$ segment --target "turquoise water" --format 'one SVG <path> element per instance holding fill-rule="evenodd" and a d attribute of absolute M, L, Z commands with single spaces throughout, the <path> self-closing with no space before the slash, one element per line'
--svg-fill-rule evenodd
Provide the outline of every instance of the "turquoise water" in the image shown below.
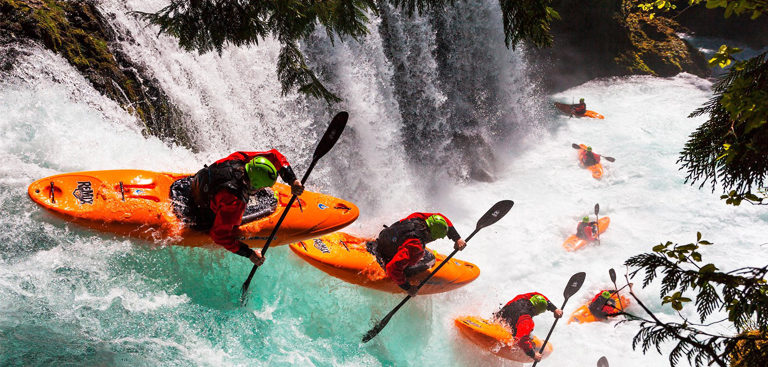
<path fill-rule="evenodd" d="M 181 248 L 98 233 L 51 216 L 26 198 L 27 185 L 37 179 L 62 172 L 123 168 L 189 172 L 234 150 L 279 147 L 302 173 L 315 136 L 327 117 L 296 95 L 281 96 L 273 76 L 274 43 L 257 49 L 228 49 L 220 60 L 212 55 L 197 56 L 172 49 L 167 38 L 152 47 L 153 34 L 133 31 L 145 46 L 137 57 L 162 70 L 163 82 L 190 117 L 191 130 L 206 142 L 198 154 L 142 135 L 136 120 L 97 92 L 62 59 L 40 50 L 33 51 L 19 78 L 0 83 L 0 211 L 0 366 L 72 365 L 225 366 L 258 365 L 374 366 L 378 365 L 441 366 L 515 365 L 478 349 L 457 334 L 452 319 L 468 314 L 486 317 L 518 293 L 541 291 L 559 305 L 565 281 L 575 272 L 587 271 L 585 286 L 566 306 L 566 315 L 610 283 L 606 272 L 612 267 L 623 277 L 622 261 L 663 241 L 690 242 L 698 230 L 716 244 L 703 255 L 724 268 L 765 264 L 768 259 L 764 246 L 768 217 L 760 207 L 726 207 L 715 194 L 686 185 L 675 161 L 687 137 L 704 120 L 685 117 L 709 97 L 709 81 L 686 75 L 665 79 L 645 77 L 593 81 L 552 97 L 565 101 L 586 97 L 588 107 L 607 116 L 605 121 L 574 119 L 543 112 L 523 121 L 509 121 L 510 128 L 531 127 L 524 139 L 500 142 L 496 148 L 497 181 L 457 183 L 443 178 L 435 167 L 411 167 L 401 144 L 409 133 L 401 129 L 388 81 L 391 66 L 382 61 L 375 32 L 363 46 L 342 45 L 336 55 L 347 79 L 339 81 L 351 122 L 337 148 L 322 160 L 307 187 L 349 200 L 361 206 L 361 217 L 348 231 L 365 236 L 413 211 L 440 211 L 448 215 L 465 236 L 488 207 L 500 199 L 515 199 L 516 205 L 504 220 L 480 232 L 457 257 L 477 264 L 483 272 L 474 283 L 450 293 L 416 298 L 403 308 L 375 340 L 362 346 L 361 336 L 403 297 L 345 284 L 304 263 L 283 246 L 270 250 L 267 263 L 255 275 L 247 308 L 238 306 L 239 289 L 250 268 L 248 261 L 217 248 Z M 653 353 L 646 355 L 631 349 L 634 326 L 609 324 L 559 325 L 551 340 L 556 350 L 541 366 L 591 366 L 603 354 L 616 366 L 665 365 L 666 357 Z M 574 253 L 565 253 L 560 245 L 597 201 L 612 223 L 599 245 Z M 606 163 L 604 180 L 596 181 L 576 164 L 572 142 L 591 144 L 597 152 L 617 158 L 616 164 Z M 638 291 L 661 318 L 672 319 L 676 314 L 658 301 L 657 287 Z M 544 337 L 553 319 L 544 315 L 537 318 L 535 334 Z M 445 240 L 432 248 L 447 254 L 452 246 Z M 519 86 L 510 83 L 509 97 L 522 97 Z M 444 96 L 435 91 L 435 103 L 445 103 Z"/>

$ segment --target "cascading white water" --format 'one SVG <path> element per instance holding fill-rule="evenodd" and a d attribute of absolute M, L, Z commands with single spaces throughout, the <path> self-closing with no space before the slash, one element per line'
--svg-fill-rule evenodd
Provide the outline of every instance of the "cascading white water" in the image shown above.
<path fill-rule="evenodd" d="M 0 82 L 0 200 L 1 216 L 0 258 L 0 365 L 68 364 L 105 365 L 510 365 L 488 354 L 458 336 L 452 318 L 465 314 L 487 315 L 516 294 L 537 290 L 559 305 L 565 280 L 576 271 L 587 271 L 587 282 L 566 308 L 566 316 L 601 287 L 610 286 L 606 271 L 613 266 L 622 276 L 622 261 L 663 241 L 692 242 L 698 229 L 715 244 L 703 256 L 724 268 L 765 264 L 768 257 L 763 246 L 768 214 L 755 207 L 728 208 L 712 193 L 685 185 L 675 161 L 687 136 L 702 120 L 685 117 L 709 97 L 709 82 L 687 75 L 664 79 L 646 77 L 595 81 L 554 96 L 565 101 L 585 96 L 589 107 L 608 116 L 604 122 L 523 112 L 540 108 L 527 84 L 521 57 L 498 46 L 500 29 L 484 19 L 462 19 L 468 33 L 473 25 L 487 33 L 494 55 L 484 55 L 479 80 L 498 69 L 498 82 L 491 91 L 505 108 L 488 118 L 494 122 L 484 129 L 482 120 L 466 128 L 483 136 L 497 154 L 497 181 L 484 183 L 425 178 L 437 168 L 413 157 L 403 142 L 418 135 L 404 115 L 431 117 L 426 126 L 458 128 L 449 117 L 473 112 L 460 103 L 467 95 L 446 86 L 441 71 L 462 69 L 469 61 L 457 60 L 441 69 L 435 28 L 441 21 L 424 16 L 407 21 L 392 11 L 385 31 L 382 19 L 372 17 L 372 32 L 363 43 L 344 42 L 331 49 L 319 33 L 304 48 L 328 69 L 329 83 L 345 101 L 340 107 L 351 112 L 350 125 L 338 145 L 321 163 L 307 186 L 360 204 L 361 218 L 350 230 L 368 235 L 413 210 L 438 210 L 450 216 L 462 234 L 469 234 L 479 216 L 498 199 L 517 201 L 507 218 L 481 232 L 458 257 L 478 264 L 483 272 L 476 282 L 451 293 L 413 299 L 371 344 L 360 345 L 360 336 L 401 298 L 340 282 L 295 258 L 286 247 L 275 248 L 253 282 L 252 302 L 244 310 L 236 306 L 240 283 L 249 269 L 247 261 L 219 250 L 164 247 L 92 232 L 49 215 L 26 198 L 26 186 L 35 179 L 60 172 L 95 169 L 130 168 L 189 172 L 233 150 L 275 147 L 285 152 L 301 174 L 317 138 L 333 112 L 321 103 L 293 94 L 281 96 L 273 66 L 279 46 L 270 40 L 255 48 L 227 48 L 221 56 L 189 54 L 127 14 L 128 10 L 157 10 L 163 3 L 105 1 L 99 6 L 114 17 L 114 27 L 135 39 L 122 44 L 131 57 L 146 66 L 189 119 L 187 126 L 202 151 L 196 154 L 141 135 L 137 120 L 95 90 L 60 57 L 38 48 L 30 48 L 11 78 Z M 554 354 L 540 365 L 591 366 L 603 354 L 616 366 L 664 365 L 665 357 L 630 350 L 634 326 L 603 323 L 568 325 L 562 322 L 553 333 Z M 612 221 L 600 244 L 575 253 L 565 253 L 560 245 L 581 216 L 589 214 L 595 201 Z M 606 177 L 597 182 L 576 165 L 572 143 L 589 143 L 597 152 L 617 158 L 616 164 L 606 163 Z M 671 309 L 657 301 L 657 287 L 639 292 L 662 317 L 673 317 Z M 403 85 L 421 90 L 419 103 L 405 104 Z M 537 316 L 536 335 L 545 336 L 552 317 Z M 446 142 L 440 154 L 461 160 Z M 433 243 L 436 250 L 447 253 L 451 246 L 446 241 Z M 397 84 L 412 69 L 413 84 Z M 404 60 L 405 70 L 391 60 Z M 493 8 L 487 4 L 476 15 Z"/>

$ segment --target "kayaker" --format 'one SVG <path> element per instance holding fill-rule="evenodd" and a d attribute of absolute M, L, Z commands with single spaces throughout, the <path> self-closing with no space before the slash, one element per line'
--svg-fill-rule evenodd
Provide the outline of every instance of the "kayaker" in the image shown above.
<path fill-rule="evenodd" d="M 602 290 L 589 302 L 588 308 L 593 315 L 598 319 L 603 320 L 607 319 L 608 315 L 616 313 L 620 311 L 616 308 L 616 301 L 612 298 L 613 292 L 606 290 Z"/>
<path fill-rule="evenodd" d="M 249 258 L 255 265 L 261 265 L 263 261 L 260 251 L 254 251 L 237 238 L 237 228 L 241 223 L 250 196 L 255 195 L 258 190 L 273 186 L 277 179 L 278 173 L 285 182 L 290 184 L 292 195 L 302 195 L 304 187 L 296 177 L 285 157 L 276 149 L 263 152 L 248 152 L 238 151 L 203 168 L 188 180 L 188 191 L 191 198 L 185 211 L 188 215 L 194 229 L 207 231 L 215 243 L 238 255 Z"/>
<path fill-rule="evenodd" d="M 594 165 L 600 163 L 601 156 L 593 152 L 592 151 L 592 147 L 588 146 L 585 151 L 584 149 L 579 151 L 579 158 L 580 162 L 583 167 L 589 167 Z"/>
<path fill-rule="evenodd" d="M 535 326 L 532 318 L 542 313 L 546 310 L 553 312 L 555 318 L 560 318 L 564 313 L 559 309 L 543 295 L 537 292 L 521 294 L 515 297 L 493 315 L 495 320 L 502 322 L 511 328 L 517 344 L 524 353 L 536 361 L 541 361 L 542 355 L 534 349 L 534 345 L 531 338 L 531 334 Z"/>
<path fill-rule="evenodd" d="M 429 269 L 435 261 L 434 255 L 425 249 L 426 244 L 446 236 L 455 242 L 454 248 L 461 251 L 467 245 L 456 230 L 451 222 L 445 215 L 438 213 L 426 213 L 416 212 L 382 230 L 375 241 L 370 241 L 367 245 L 368 251 L 375 255 L 378 262 L 386 272 L 387 276 L 410 295 L 415 296 L 417 288 L 409 283 L 407 277 Z"/>
<path fill-rule="evenodd" d="M 579 103 L 571 106 L 572 112 L 575 115 L 579 116 L 583 116 L 586 112 L 587 111 L 585 102 L 584 98 L 580 98 Z"/>
<path fill-rule="evenodd" d="M 576 236 L 582 239 L 589 241 L 595 241 L 598 230 L 597 222 L 594 221 L 590 222 L 588 216 L 584 216 L 579 224 L 578 223 Z"/>

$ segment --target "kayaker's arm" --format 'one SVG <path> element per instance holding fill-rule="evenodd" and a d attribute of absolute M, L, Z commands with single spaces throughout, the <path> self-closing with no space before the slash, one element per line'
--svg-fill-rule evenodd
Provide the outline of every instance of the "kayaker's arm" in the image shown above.
<path fill-rule="evenodd" d="M 530 335 L 534 328 L 534 324 L 530 315 L 522 315 L 517 321 L 515 325 L 515 338 L 518 342 L 517 341 L 518 346 L 522 349 L 525 354 L 532 358 L 536 357 L 535 356 L 535 346 L 532 341 Z"/>
<path fill-rule="evenodd" d="M 407 291 L 409 290 L 410 286 L 405 276 L 404 272 L 407 267 L 414 265 L 423 257 L 423 244 L 417 239 L 407 239 L 396 253 L 392 260 L 386 264 L 385 269 L 387 276 L 395 282 L 401 288 Z"/>
<path fill-rule="evenodd" d="M 249 258 L 253 255 L 254 251 L 245 244 L 237 239 L 235 228 L 241 223 L 242 215 L 245 209 L 246 204 L 240 200 L 234 195 L 226 190 L 222 190 L 215 194 L 211 202 L 211 209 L 215 215 L 214 223 L 209 232 L 210 236 L 215 243 L 238 255 Z"/>

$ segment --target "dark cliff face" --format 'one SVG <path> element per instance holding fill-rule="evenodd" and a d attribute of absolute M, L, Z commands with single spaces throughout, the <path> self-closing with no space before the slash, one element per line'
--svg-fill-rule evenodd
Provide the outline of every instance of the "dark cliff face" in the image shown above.
<path fill-rule="evenodd" d="M 592 2 L 579 2 L 555 0 L 552 6 L 561 14 L 562 20 L 553 23 L 554 46 L 548 49 L 532 50 L 529 54 L 533 62 L 539 65 L 544 89 L 551 91 L 563 90 L 595 78 L 615 76 L 642 75 L 672 76 L 683 71 L 702 76 L 710 75 L 705 58 L 676 33 L 686 30 L 675 21 L 658 15 L 652 19 L 637 7 L 638 1 L 626 0 L 608 0 Z"/>
<path fill-rule="evenodd" d="M 117 34 L 93 3 L 88 1 L 22 0 L 0 0 L 0 35 L 3 43 L 11 46 L 15 43 L 22 46 L 24 42 L 39 42 L 49 49 L 61 55 L 93 84 L 95 89 L 112 99 L 143 123 L 145 133 L 157 136 L 167 141 L 193 147 L 193 143 L 182 127 L 183 114 L 175 108 L 161 88 L 143 68 L 128 58 L 119 45 L 123 36 Z M 0 55 L 0 67 L 7 72 L 13 69 L 13 61 L 23 47 L 8 47 L 7 55 Z"/>
<path fill-rule="evenodd" d="M 754 20 L 750 19 L 751 14 L 733 15 L 728 18 L 724 18 L 724 9 L 708 9 L 703 5 L 699 5 L 685 10 L 676 15 L 675 20 L 688 29 L 695 35 L 699 37 L 714 37 L 723 38 L 736 43 L 745 45 L 751 48 L 758 49 L 768 47 L 768 21 L 765 14 Z M 678 8 L 685 8 L 679 5 Z"/>

